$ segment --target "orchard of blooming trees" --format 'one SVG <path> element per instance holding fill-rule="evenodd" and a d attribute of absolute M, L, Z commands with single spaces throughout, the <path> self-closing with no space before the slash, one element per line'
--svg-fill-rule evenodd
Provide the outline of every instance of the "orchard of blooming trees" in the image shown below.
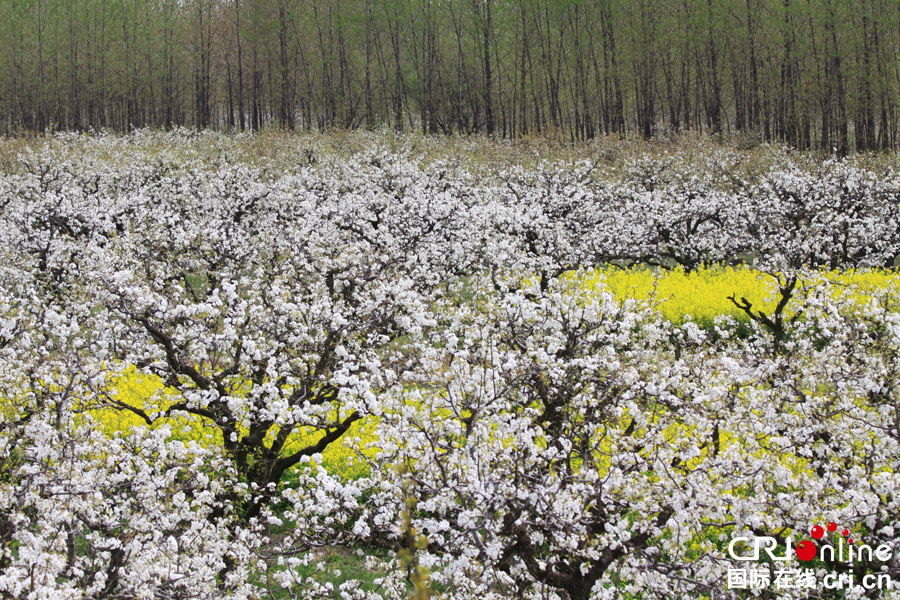
<path fill-rule="evenodd" d="M 136 134 L 126 137 L 57 137 L 23 149 L 0 183 L 0 598 L 338 598 L 366 600 L 428 596 L 457 599 L 877 598 L 889 592 L 860 585 L 866 575 L 883 573 L 900 582 L 900 544 L 888 559 L 793 561 L 821 583 L 802 590 L 729 586 L 729 570 L 740 566 L 728 549 L 733 538 L 773 537 L 780 546 L 806 539 L 814 525 L 835 521 L 870 547 L 900 543 L 900 300 L 897 290 L 837 285 L 830 274 L 846 269 L 893 269 L 900 254 L 900 176 L 889 164 L 810 159 L 773 148 L 755 156 L 715 145 L 631 153 L 599 145 L 583 152 L 582 160 L 535 158 L 516 167 L 478 163 L 417 146 L 426 142 L 357 137 L 336 151 L 295 137 L 295 153 L 255 162 L 245 157 L 241 139 L 210 134 Z M 735 294 L 745 325 L 723 316 L 712 329 L 665 321 L 652 303 L 617 299 L 602 286 L 585 284 L 599 266 L 696 269 L 714 264 L 751 264 L 770 285 L 775 308 L 768 311 Z M 351 580 L 337 585 L 309 575 L 324 548 L 388 548 L 374 585 Z M 368 474 L 356 478 L 321 466 L 322 452 L 342 444 Z M 829 573 L 853 577 L 853 585 L 830 591 L 820 581 Z M 125 379 L 156 381 L 143 396 L 123 393 Z M 106 421 L 126 416 L 135 426 L 112 432 Z M 360 422 L 375 432 L 367 440 L 351 434 Z"/>

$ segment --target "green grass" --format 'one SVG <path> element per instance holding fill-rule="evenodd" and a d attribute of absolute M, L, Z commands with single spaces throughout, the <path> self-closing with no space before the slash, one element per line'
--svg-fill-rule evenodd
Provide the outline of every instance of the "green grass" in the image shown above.
<path fill-rule="evenodd" d="M 300 585 L 312 585 L 317 584 L 323 586 L 331 584 L 331 598 L 340 599 L 340 586 L 350 581 L 358 581 L 360 590 L 367 592 L 377 592 L 379 588 L 379 579 L 384 577 L 388 572 L 379 566 L 386 563 L 394 556 L 391 551 L 382 548 L 368 547 L 327 547 L 315 551 L 305 556 L 301 563 L 295 567 L 295 571 L 302 582 Z M 268 589 L 267 597 L 286 600 L 294 597 L 290 589 L 286 589 L 273 580 L 277 573 L 284 570 L 285 566 L 276 564 L 270 568 L 267 579 L 263 577 L 253 583 Z"/>

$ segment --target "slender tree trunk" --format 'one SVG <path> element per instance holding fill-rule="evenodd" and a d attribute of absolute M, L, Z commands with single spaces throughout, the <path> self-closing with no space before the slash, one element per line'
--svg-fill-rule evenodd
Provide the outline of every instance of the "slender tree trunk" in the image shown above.
<path fill-rule="evenodd" d="M 482 96 L 484 105 L 485 127 L 488 135 L 494 135 L 495 125 L 493 109 L 493 71 L 491 61 L 491 33 L 493 28 L 492 19 L 492 0 L 473 0 L 475 8 L 476 17 L 479 21 L 481 29 L 483 88 Z"/>
<path fill-rule="evenodd" d="M 371 80 L 372 56 L 372 28 L 373 24 L 372 7 L 372 0 L 366 0 L 365 5 L 366 16 L 365 27 L 365 101 L 366 125 L 369 130 L 375 129 L 373 98 Z"/>
<path fill-rule="evenodd" d="M 710 95 L 708 103 L 709 111 L 708 121 L 712 134 L 718 134 L 723 131 L 722 114 L 722 101 L 721 84 L 719 72 L 719 54 L 715 36 L 715 17 L 712 0 L 707 0 L 709 25 L 708 34 L 708 52 L 707 50 L 710 90 Z"/>
<path fill-rule="evenodd" d="M 391 29 L 391 42 L 393 51 L 395 71 L 394 76 L 395 76 L 393 105 L 394 111 L 394 126 L 397 131 L 403 131 L 403 97 L 405 86 L 402 69 L 401 54 L 401 34 L 400 30 L 401 26 L 399 12 L 395 12 L 395 20 Z"/>
<path fill-rule="evenodd" d="M 747 27 L 749 58 L 749 98 L 747 104 L 747 125 L 750 130 L 755 130 L 759 129 L 760 111 L 759 84 L 758 70 L 757 45 L 756 33 L 757 29 L 755 15 L 753 11 L 753 0 L 746 0 L 747 14 Z"/>
<path fill-rule="evenodd" d="M 292 131 L 295 127 L 294 110 L 292 98 L 292 89 L 290 77 L 291 67 L 288 55 L 288 26 L 285 0 L 279 0 L 278 10 L 279 26 L 278 32 L 279 48 L 279 65 L 281 90 L 280 113 L 280 125 Z"/>

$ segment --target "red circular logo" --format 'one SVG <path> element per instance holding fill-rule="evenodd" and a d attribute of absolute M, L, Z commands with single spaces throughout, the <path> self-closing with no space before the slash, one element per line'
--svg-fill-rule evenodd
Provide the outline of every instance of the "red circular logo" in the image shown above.
<path fill-rule="evenodd" d="M 796 549 L 796 553 L 799 559 L 803 561 L 809 561 L 816 557 L 816 546 L 811 540 L 805 540 L 798 543 Z"/>

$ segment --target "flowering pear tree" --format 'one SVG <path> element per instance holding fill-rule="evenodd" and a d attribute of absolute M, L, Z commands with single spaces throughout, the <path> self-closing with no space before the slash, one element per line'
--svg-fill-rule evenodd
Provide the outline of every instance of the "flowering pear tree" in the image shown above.
<path fill-rule="evenodd" d="M 255 495 L 243 508 L 243 518 L 255 518 L 287 471 L 306 458 L 321 452 L 377 404 L 377 391 L 396 381 L 390 350 L 402 337 L 417 336 L 431 321 L 429 300 L 452 266 L 431 248 L 454 234 L 448 201 L 435 201 L 432 181 L 412 180 L 399 167 L 394 174 L 353 172 L 354 166 L 339 167 L 336 173 L 296 175 L 265 187 L 255 181 L 253 174 L 243 170 L 206 174 L 185 180 L 165 179 L 137 190 L 127 197 L 133 217 L 121 223 L 125 232 L 91 251 L 91 293 L 108 321 L 106 340 L 118 365 L 135 365 L 161 379 L 167 387 L 143 406 L 118 398 L 112 388 L 98 397 L 100 404 L 133 412 L 149 425 L 175 413 L 191 415 L 222 435 L 223 448 Z"/>
<path fill-rule="evenodd" d="M 898 197 L 898 183 L 893 172 L 880 176 L 839 161 L 828 161 L 814 174 L 792 165 L 771 170 L 756 182 L 746 182 L 744 198 L 735 209 L 735 219 L 744 223 L 743 228 L 749 238 L 747 248 L 756 254 L 756 264 L 770 270 L 798 269 L 803 267 L 836 269 L 868 266 L 892 268 L 900 250 L 897 246 L 898 221 L 894 210 Z"/>
<path fill-rule="evenodd" d="M 400 510 L 408 495 L 418 500 L 414 528 L 428 539 L 421 562 L 433 566 L 435 580 L 453 584 L 460 597 L 488 594 L 499 587 L 503 598 L 543 588 L 563 590 L 571 600 L 589 598 L 596 583 L 624 564 L 641 563 L 663 575 L 686 567 L 667 563 L 672 548 L 688 534 L 697 510 L 693 490 L 705 484 L 705 467 L 719 452 L 720 440 L 710 404 L 692 396 L 703 383 L 702 362 L 676 360 L 667 345 L 673 332 L 646 310 L 620 305 L 606 293 L 582 290 L 576 284 L 556 279 L 544 294 L 535 288 L 485 300 L 479 311 L 460 311 L 440 336 L 446 351 L 425 355 L 426 374 L 419 385 L 398 390 L 383 419 L 381 460 L 404 468 L 382 471 L 377 505 L 365 514 L 366 527 L 398 523 L 384 514 Z M 688 345 L 702 340 L 695 327 L 676 332 Z M 664 532 L 675 532 L 674 540 L 664 540 Z"/>

